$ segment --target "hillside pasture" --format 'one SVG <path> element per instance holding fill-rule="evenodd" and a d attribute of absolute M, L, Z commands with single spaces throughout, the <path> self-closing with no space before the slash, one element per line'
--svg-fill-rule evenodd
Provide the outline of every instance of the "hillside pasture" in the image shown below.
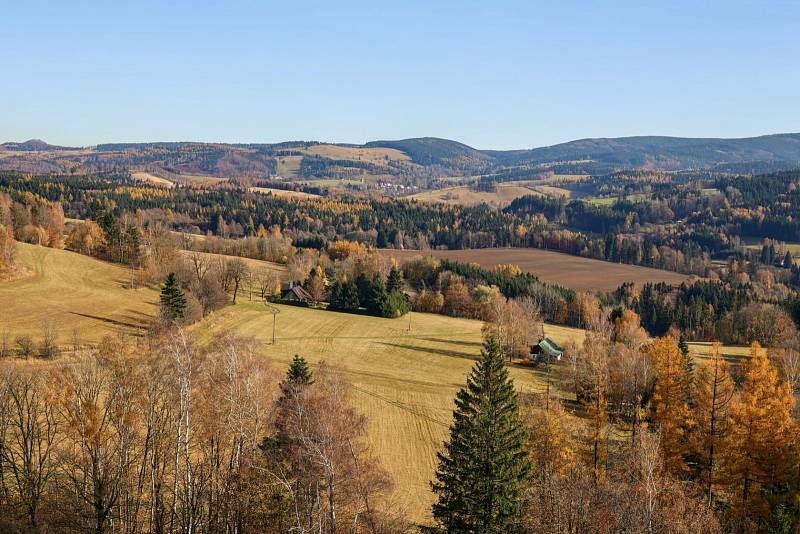
<path fill-rule="evenodd" d="M 302 355 L 314 365 L 323 360 L 339 368 L 353 385 L 356 407 L 369 418 L 369 442 L 395 480 L 398 499 L 415 520 L 427 518 L 432 496 L 429 486 L 435 467 L 435 456 L 447 434 L 452 414 L 454 394 L 462 385 L 481 349 L 481 323 L 477 321 L 416 313 L 397 319 L 386 319 L 289 306 L 276 305 L 276 344 L 271 346 L 272 314 L 261 304 L 243 302 L 214 314 L 195 329 L 201 340 L 209 341 L 223 331 L 230 330 L 261 341 L 267 358 L 282 372 L 296 353 Z M 542 392 L 546 387 L 541 372 L 527 367 L 515 365 L 509 369 L 519 391 Z M 546 332 L 560 343 L 570 339 L 582 340 L 583 332 L 575 329 L 547 326 Z"/>
<path fill-rule="evenodd" d="M 388 160 L 399 161 L 410 161 L 410 157 L 402 151 L 393 148 L 377 147 L 363 147 L 347 146 L 328 144 L 319 144 L 308 147 L 305 152 L 309 154 L 319 156 L 340 160 L 357 160 L 377 163 L 384 162 Z"/>
<path fill-rule="evenodd" d="M 141 335 L 158 313 L 158 291 L 146 287 L 131 289 L 126 287 L 131 278 L 131 271 L 124 267 L 95 259 L 72 252 L 18 243 L 18 260 L 28 272 L 28 276 L 8 282 L 0 282 L 0 333 L 6 331 L 12 336 L 29 335 L 38 343 L 44 323 L 53 322 L 59 333 L 58 343 L 64 345 L 72 344 L 73 331 L 79 331 L 81 344 L 95 344 L 105 335 L 123 332 L 133 335 Z"/>
<path fill-rule="evenodd" d="M 281 375 L 294 355 L 301 354 L 315 366 L 323 359 L 334 366 L 352 383 L 356 408 L 368 417 L 368 439 L 380 461 L 395 479 L 397 500 L 414 520 L 427 521 L 432 500 L 429 484 L 434 472 L 437 452 L 447 435 L 453 408 L 453 398 L 480 353 L 482 322 L 416 312 L 394 320 L 285 305 L 266 305 L 244 296 L 234 305 L 216 311 L 189 329 L 203 345 L 227 330 L 259 341 L 264 355 Z M 58 342 L 64 346 L 72 345 L 72 331 L 79 331 L 81 344 L 95 344 L 105 335 L 121 333 L 141 336 L 158 311 L 158 291 L 150 288 L 125 289 L 131 273 L 126 268 L 67 251 L 19 243 L 19 262 L 29 270 L 28 278 L 0 283 L 0 332 L 29 335 L 38 341 L 44 321 L 54 320 L 60 332 Z M 515 363 L 508 369 L 520 392 L 544 392 L 547 378 L 543 370 Z M 568 342 L 582 343 L 586 332 L 565 326 L 544 325 L 545 334 L 561 344 Z M 569 371 L 566 363 L 553 367 L 552 395 L 574 402 L 574 396 L 564 385 Z M 280 274 L 285 269 L 282 265 L 242 258 L 249 267 L 274 269 Z M 747 353 L 745 348 L 726 348 L 722 351 L 735 359 Z M 699 343 L 690 346 L 701 358 L 708 350 L 708 345 Z M 218 255 L 201 253 L 210 260 L 220 259 Z M 274 310 L 276 341 L 272 344 Z M 19 365 L 39 364 L 37 360 Z"/>
<path fill-rule="evenodd" d="M 175 187 L 175 184 L 171 181 L 167 179 L 148 172 L 140 171 L 131 173 L 131 177 L 135 180 L 145 182 L 157 186 L 171 188 Z"/>
<path fill-rule="evenodd" d="M 285 178 L 298 176 L 297 175 L 303 156 L 282 156 L 276 158 L 277 166 L 277 175 Z"/>
<path fill-rule="evenodd" d="M 177 175 L 171 175 L 175 182 L 183 183 L 188 185 L 204 187 L 211 186 L 226 182 L 229 180 L 227 179 L 214 176 L 191 174 L 181 174 Z"/>
<path fill-rule="evenodd" d="M 270 194 L 276 198 L 280 198 L 296 200 L 304 200 L 320 198 L 320 195 L 298 191 L 285 190 L 276 188 L 260 187 L 251 187 L 248 191 L 264 194 Z"/>
<path fill-rule="evenodd" d="M 489 192 L 477 191 L 469 186 L 458 186 L 422 192 L 406 197 L 424 202 L 444 203 L 449 205 L 474 206 L 483 203 L 499 208 L 505 207 L 515 199 L 526 195 L 537 194 L 528 184 L 520 182 L 507 182 L 509 183 L 498 184 L 495 191 Z"/>
<path fill-rule="evenodd" d="M 544 282 L 561 285 L 575 290 L 590 291 L 612 291 L 626 282 L 633 282 L 639 286 L 647 282 L 663 282 L 678 284 L 689 279 L 688 275 L 653 268 L 609 262 L 538 249 L 526 248 L 490 248 L 486 249 L 451 250 L 435 250 L 425 251 L 385 249 L 381 252 L 402 262 L 425 255 L 469 263 L 476 263 L 485 268 L 491 268 L 499 264 L 513 264 L 534 275 Z"/>

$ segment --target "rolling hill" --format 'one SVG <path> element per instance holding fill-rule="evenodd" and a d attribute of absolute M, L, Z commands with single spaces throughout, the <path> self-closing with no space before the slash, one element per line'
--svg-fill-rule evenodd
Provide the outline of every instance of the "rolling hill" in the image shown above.
<path fill-rule="evenodd" d="M 490 174 L 498 176 L 509 175 L 518 179 L 550 169 L 560 173 L 606 174 L 621 170 L 644 169 L 678 170 L 705 169 L 746 173 L 750 169 L 772 169 L 795 168 L 800 164 L 800 132 L 736 139 L 651 136 L 582 139 L 550 146 L 521 150 L 480 150 L 456 141 L 432 137 L 371 141 L 361 145 L 302 141 L 267 144 L 237 144 L 184 142 L 103 144 L 85 149 L 68 149 L 37 140 L 0 145 L 0 168 L 30 172 L 103 172 L 110 168 L 161 173 L 216 176 L 220 178 L 253 181 L 279 177 L 283 179 L 365 179 L 413 183 L 427 188 L 435 178 L 452 176 L 465 177 Z"/>

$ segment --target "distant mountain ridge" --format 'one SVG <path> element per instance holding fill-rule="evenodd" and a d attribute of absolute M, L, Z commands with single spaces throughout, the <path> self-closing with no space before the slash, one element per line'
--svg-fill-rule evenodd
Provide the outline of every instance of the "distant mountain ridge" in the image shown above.
<path fill-rule="evenodd" d="M 586 173 L 597 175 L 635 169 L 680 170 L 711 170 L 733 172 L 737 169 L 766 169 L 797 168 L 800 157 L 800 133 L 785 133 L 746 138 L 691 138 L 656 136 L 581 139 L 544 147 L 520 150 L 481 150 L 453 140 L 431 137 L 371 141 L 362 145 L 343 143 L 323 143 L 312 141 L 293 141 L 278 143 L 219 143 L 185 142 L 111 143 L 84 148 L 79 155 L 66 153 L 71 148 L 52 145 L 38 139 L 0 144 L 0 150 L 7 155 L 0 160 L 0 168 L 17 170 L 54 172 L 60 168 L 79 169 L 89 172 L 111 168 L 134 168 L 175 173 L 204 173 L 229 178 L 267 178 L 271 176 L 295 178 L 350 178 L 363 175 L 404 177 L 411 180 L 450 176 L 493 175 L 517 180 L 548 170 L 563 174 Z M 369 149 L 390 149 L 404 153 L 411 160 L 401 161 L 394 157 Z"/>
<path fill-rule="evenodd" d="M 40 139 L 31 139 L 20 143 L 14 142 L 6 142 L 1 145 L 0 146 L 7 150 L 28 151 L 44 151 L 67 150 L 72 150 L 72 147 L 67 147 L 51 145 Z"/>
<path fill-rule="evenodd" d="M 800 133 L 788 133 L 745 138 L 689 138 L 658 136 L 642 136 L 615 138 L 589 138 L 528 150 L 502 151 L 484 151 L 499 162 L 510 164 L 589 160 L 625 167 L 659 168 L 669 170 L 688 168 L 702 168 L 724 163 L 738 163 L 756 161 L 780 161 L 800 159 Z"/>

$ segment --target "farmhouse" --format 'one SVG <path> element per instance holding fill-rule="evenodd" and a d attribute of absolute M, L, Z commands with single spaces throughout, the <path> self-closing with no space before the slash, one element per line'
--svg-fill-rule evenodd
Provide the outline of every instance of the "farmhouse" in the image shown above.
<path fill-rule="evenodd" d="M 548 337 L 543 337 L 537 344 L 531 347 L 531 359 L 535 361 L 560 361 L 563 353 L 563 349 L 558 344 Z"/>
<path fill-rule="evenodd" d="M 293 285 L 282 291 L 280 300 L 283 302 L 288 303 L 304 305 L 310 305 L 314 299 L 302 286 L 297 285 Z"/>

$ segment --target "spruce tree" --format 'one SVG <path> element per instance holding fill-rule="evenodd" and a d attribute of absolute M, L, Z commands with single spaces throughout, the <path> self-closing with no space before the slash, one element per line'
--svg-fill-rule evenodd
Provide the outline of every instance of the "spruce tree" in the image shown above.
<path fill-rule="evenodd" d="M 370 314 L 383 317 L 388 317 L 389 310 L 388 301 L 388 295 L 382 278 L 380 273 L 376 272 L 373 277 L 367 305 Z"/>
<path fill-rule="evenodd" d="M 343 286 L 338 277 L 335 277 L 333 282 L 331 286 L 330 293 L 328 301 L 329 303 L 328 308 L 332 310 L 338 310 L 343 309 L 342 294 L 343 296 Z"/>
<path fill-rule="evenodd" d="M 445 450 L 438 454 L 438 466 L 432 488 L 438 498 L 432 509 L 434 518 L 446 532 L 461 532 L 495 534 L 519 531 L 526 479 L 530 476 L 531 467 L 525 446 L 526 434 L 518 412 L 517 396 L 507 372 L 499 343 L 491 337 L 486 340 L 479 360 L 468 378 L 466 387 L 457 392 L 453 423 L 450 428 L 450 439 L 445 444 Z"/>
<path fill-rule="evenodd" d="M 358 311 L 360 304 L 358 290 L 354 283 L 347 282 L 342 285 L 341 300 L 341 308 L 348 311 Z"/>
<path fill-rule="evenodd" d="M 402 276 L 399 270 L 396 266 L 393 266 L 390 271 L 387 280 L 386 289 L 389 294 L 402 293 L 403 285 L 403 281 Z"/>
<path fill-rule="evenodd" d="M 166 319 L 172 321 L 184 318 L 186 310 L 187 302 L 184 294 L 174 273 L 170 273 L 167 277 L 161 291 L 160 299 L 162 314 Z"/>
<path fill-rule="evenodd" d="M 291 363 L 287 372 L 286 380 L 295 384 L 309 385 L 314 383 L 313 374 L 306 360 L 302 357 L 298 355 L 295 355 Z"/>
<path fill-rule="evenodd" d="M 787 251 L 784 257 L 782 264 L 783 267 L 787 269 L 792 269 L 793 265 L 794 264 L 792 255 L 790 251 Z"/>

